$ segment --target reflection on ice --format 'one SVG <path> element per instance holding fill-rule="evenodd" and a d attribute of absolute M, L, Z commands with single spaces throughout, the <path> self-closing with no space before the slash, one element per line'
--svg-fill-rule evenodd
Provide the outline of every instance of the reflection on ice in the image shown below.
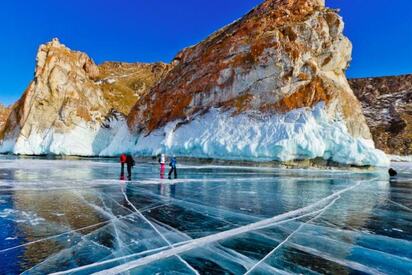
<path fill-rule="evenodd" d="M 128 271 L 134 274 L 153 274 L 167 270 L 186 274 L 211 273 L 256 274 L 325 273 L 329 272 L 342 273 L 360 272 L 378 274 L 408 274 L 412 268 L 412 190 L 409 166 L 401 166 L 399 178 L 389 182 L 386 173 L 378 171 L 285 170 L 272 168 L 186 165 L 180 167 L 180 179 L 174 180 L 155 178 L 159 173 L 157 164 L 139 163 L 135 171 L 136 179 L 130 182 L 118 181 L 119 166 L 109 160 L 42 160 L 0 159 L 0 237 L 0 251 L 1 273 L 14 273 L 41 274 L 55 272 L 78 274 L 100 273 L 111 274 Z"/>

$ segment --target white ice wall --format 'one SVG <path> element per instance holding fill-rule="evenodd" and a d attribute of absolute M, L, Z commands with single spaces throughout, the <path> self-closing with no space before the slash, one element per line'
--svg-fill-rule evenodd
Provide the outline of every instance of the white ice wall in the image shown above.
<path fill-rule="evenodd" d="M 32 129 L 31 133 L 28 137 L 22 136 L 15 137 L 14 139 L 6 139 L 0 146 L 0 153 L 9 153 L 25 155 L 39 155 L 48 154 L 65 155 L 88 156 L 96 156 L 112 142 L 113 137 L 119 131 L 119 127 L 123 126 L 125 122 L 121 120 L 119 121 L 111 121 L 110 128 L 98 127 L 93 127 L 84 123 L 78 125 L 68 132 L 62 133 L 52 128 L 45 131 L 41 131 L 36 129 Z"/>
<path fill-rule="evenodd" d="M 344 121 L 331 121 L 324 110 L 324 104 L 320 103 L 312 109 L 308 108 L 298 109 L 284 114 L 263 116 L 259 114 L 248 113 L 234 116 L 231 112 L 222 113 L 219 109 L 213 109 L 205 115 L 195 118 L 192 122 L 176 127 L 179 122 L 172 122 L 162 128 L 155 131 L 148 136 L 133 137 L 124 126 L 114 138 L 112 143 L 99 155 L 106 156 L 112 156 L 127 151 L 140 155 L 149 156 L 165 153 L 171 155 L 228 159 L 264 161 L 271 160 L 286 161 L 298 159 L 311 159 L 319 157 L 346 164 L 384 166 L 389 166 L 389 160 L 383 152 L 375 149 L 372 141 L 353 138 L 347 131 Z"/>
<path fill-rule="evenodd" d="M 285 114 L 273 115 L 264 115 L 256 113 L 244 113 L 240 115 L 234 115 L 230 112 L 223 112 L 218 109 L 212 109 L 207 114 L 197 117 L 189 123 L 177 126 L 179 121 L 172 122 L 146 136 L 135 136 L 130 133 L 124 120 L 112 121 L 109 129 L 101 128 L 95 129 L 86 125 L 79 125 L 70 132 L 65 134 L 57 133 L 52 130 L 45 133 L 38 133 L 34 130 L 28 138 L 20 137 L 16 141 L 6 140 L 0 147 L 0 152 L 35 155 L 44 154 L 55 154 L 89 156 L 115 156 L 125 152 L 131 152 L 141 156 L 151 156 L 163 153 L 170 155 L 239 160 L 267 161 L 271 160 L 286 161 L 300 159 L 311 159 L 319 157 L 346 164 L 382 166 L 389 166 L 389 160 L 383 152 L 375 149 L 372 141 L 353 138 L 348 132 L 344 121 L 331 121 L 324 110 L 324 104 L 320 103 L 312 109 L 308 108 L 297 109 Z"/>

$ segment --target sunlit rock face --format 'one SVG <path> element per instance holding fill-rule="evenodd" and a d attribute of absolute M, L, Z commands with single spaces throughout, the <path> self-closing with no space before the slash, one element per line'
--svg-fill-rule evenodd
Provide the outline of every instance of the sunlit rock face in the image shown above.
<path fill-rule="evenodd" d="M 412 155 L 412 75 L 373 78 L 355 79 L 350 80 L 350 85 L 361 102 L 366 119 L 372 133 L 376 146 L 387 153 L 399 155 Z"/>
<path fill-rule="evenodd" d="M 380 157 L 386 162 L 384 154 L 374 149 L 371 134 L 362 113 L 361 106 L 350 87 L 345 76 L 345 71 L 351 58 L 352 45 L 343 34 L 343 21 L 336 11 L 326 8 L 323 1 L 311 0 L 267 0 L 242 18 L 218 31 L 200 43 L 185 49 L 178 54 L 172 63 L 175 67 L 156 86 L 135 105 L 128 117 L 128 125 L 132 133 L 141 137 L 133 141 L 136 153 L 151 154 L 162 152 L 209 157 L 271 159 L 283 161 L 321 157 L 327 159 L 335 159 L 339 162 L 374 165 Z M 122 151 L 118 146 L 126 140 L 118 137 L 105 153 Z M 335 133 L 343 134 L 339 138 Z"/>
<path fill-rule="evenodd" d="M 266 161 L 288 161 L 320 158 L 346 164 L 387 166 L 389 162 L 384 153 L 375 149 L 359 102 L 354 95 L 345 77 L 345 71 L 351 58 L 351 43 L 343 34 L 343 21 L 336 11 L 326 8 L 321 0 L 267 0 L 242 18 L 218 31 L 197 45 L 185 49 L 176 56 L 171 65 L 161 64 L 141 64 L 107 63 L 97 66 L 86 54 L 72 51 L 56 40 L 40 47 L 37 59 L 35 78 L 14 108 L 0 137 L 0 152 L 11 152 L 19 154 L 52 154 L 113 156 L 127 151 L 140 155 L 151 156 L 163 153 L 190 157 Z"/>
<path fill-rule="evenodd" d="M 98 66 L 84 53 L 71 50 L 55 39 L 47 44 L 41 45 L 37 54 L 35 74 L 34 78 L 20 99 L 14 106 L 4 129 L 0 137 L 1 143 L 0 152 L 11 152 L 19 154 L 43 154 L 96 155 L 103 149 L 110 140 L 111 132 L 116 131 L 115 126 L 130 110 L 133 105 L 139 98 L 143 94 L 161 78 L 169 66 L 162 64 L 136 64 L 108 63 Z"/>
<path fill-rule="evenodd" d="M 171 73 L 135 106 L 129 118 L 129 124 L 133 130 L 149 132 L 175 119 L 192 119 L 195 115 L 205 111 L 212 107 L 221 107 L 235 109 L 240 112 L 247 110 L 256 110 L 269 113 L 282 113 L 302 107 L 311 107 L 321 101 L 327 102 L 328 112 L 332 119 L 339 114 L 343 115 L 351 135 L 371 139 L 370 133 L 363 117 L 359 103 L 348 85 L 344 72 L 351 58 L 352 43 L 342 34 L 344 24 L 335 11 L 325 8 L 323 1 L 307 0 L 271 0 L 265 2 L 241 19 L 215 33 L 202 42 L 179 53 L 174 60 L 175 66 Z"/>
<path fill-rule="evenodd" d="M 10 113 L 10 109 L 7 107 L 1 104 L 0 105 L 0 132 L 1 130 L 4 126 L 8 117 L 9 113 Z"/>
<path fill-rule="evenodd" d="M 152 64 L 140 63 L 107 62 L 106 62 L 98 66 L 100 75 L 96 78 L 96 82 L 102 90 L 105 98 L 113 107 L 115 109 L 123 114 L 127 115 L 139 99 L 144 95 L 161 79 L 165 76 L 172 66 L 161 62 Z"/>

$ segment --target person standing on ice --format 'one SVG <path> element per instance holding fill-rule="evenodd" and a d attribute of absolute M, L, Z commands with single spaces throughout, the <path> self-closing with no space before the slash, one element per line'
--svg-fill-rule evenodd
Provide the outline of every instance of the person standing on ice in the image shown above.
<path fill-rule="evenodd" d="M 164 154 L 161 154 L 159 158 L 160 170 L 160 175 L 161 179 L 163 179 L 165 174 L 165 168 L 166 158 Z"/>
<path fill-rule="evenodd" d="M 132 167 L 135 166 L 135 162 L 131 154 L 127 154 L 126 159 L 127 168 L 128 176 L 128 180 L 131 181 L 132 177 Z"/>
<path fill-rule="evenodd" d="M 394 177 L 398 176 L 397 175 L 397 171 L 392 168 L 391 167 L 388 171 L 389 174 L 391 178 Z"/>
<path fill-rule="evenodd" d="M 120 180 L 124 180 L 125 179 L 124 174 L 124 168 L 127 158 L 126 154 L 122 153 L 124 154 L 121 154 L 120 158 L 121 168 Z"/>
<path fill-rule="evenodd" d="M 174 177 L 176 180 L 177 176 L 177 171 L 176 164 L 177 166 L 177 161 L 175 156 L 174 155 L 171 159 L 169 166 L 171 167 L 170 172 L 169 170 L 168 178 L 171 179 L 172 172 L 173 174 L 174 172 Z"/>

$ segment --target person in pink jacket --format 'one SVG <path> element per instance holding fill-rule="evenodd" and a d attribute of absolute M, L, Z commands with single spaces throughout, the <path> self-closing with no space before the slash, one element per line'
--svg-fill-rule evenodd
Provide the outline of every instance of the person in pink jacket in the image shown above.
<path fill-rule="evenodd" d="M 160 170 L 160 177 L 163 178 L 164 178 L 165 172 L 165 168 L 166 158 L 164 154 L 161 154 L 159 158 Z"/>

